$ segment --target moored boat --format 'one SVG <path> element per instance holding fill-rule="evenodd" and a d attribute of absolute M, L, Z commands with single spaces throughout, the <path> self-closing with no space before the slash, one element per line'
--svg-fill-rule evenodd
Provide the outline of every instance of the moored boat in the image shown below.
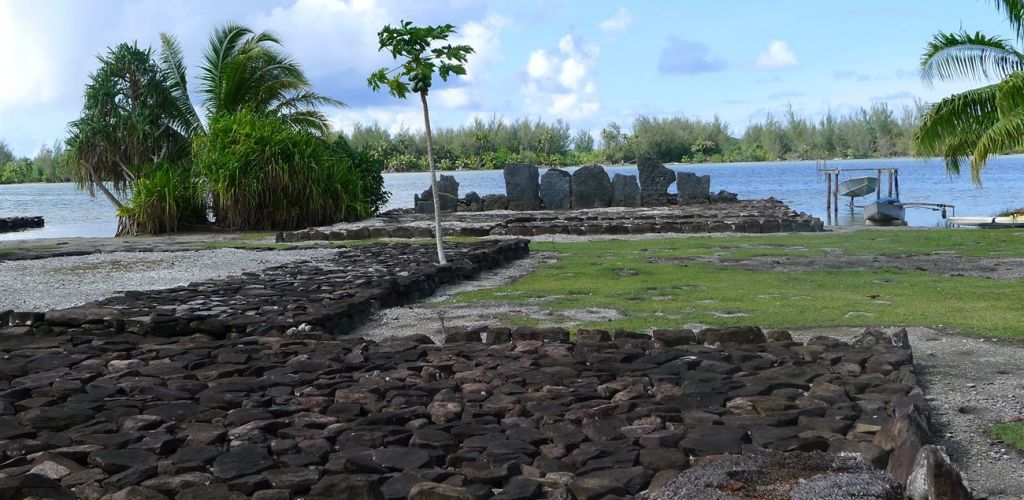
<path fill-rule="evenodd" d="M 875 177 L 861 177 L 847 180 L 840 183 L 838 187 L 838 192 L 839 196 L 854 198 L 864 196 L 875 192 L 878 187 L 878 179 Z"/>
<path fill-rule="evenodd" d="M 883 224 L 895 224 L 902 223 L 905 219 L 905 207 L 897 198 L 883 198 L 864 206 L 864 219 L 870 223 Z"/>

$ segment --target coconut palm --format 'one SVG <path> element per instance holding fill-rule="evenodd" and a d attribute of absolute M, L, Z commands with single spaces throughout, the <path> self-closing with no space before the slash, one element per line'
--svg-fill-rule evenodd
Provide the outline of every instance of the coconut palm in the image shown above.
<path fill-rule="evenodd" d="M 207 123 L 215 116 L 243 111 L 277 117 L 297 129 L 314 133 L 326 137 L 330 131 L 330 122 L 319 108 L 323 106 L 343 106 L 343 102 L 315 93 L 300 64 L 280 50 L 281 42 L 275 35 L 267 32 L 255 32 L 249 28 L 235 24 L 228 24 L 214 30 L 199 68 L 198 93 L 202 100 L 201 106 Z M 192 104 L 188 90 L 186 70 L 180 45 L 173 35 L 161 33 L 161 74 L 178 107 L 170 118 L 183 133 L 190 134 L 204 132 L 206 126 Z"/>
<path fill-rule="evenodd" d="M 960 175 L 962 162 L 969 161 L 972 180 L 980 186 L 981 172 L 990 156 L 1024 147 L 1024 55 L 1006 38 L 962 31 L 955 33 L 938 32 L 926 47 L 921 59 L 921 73 L 925 82 L 966 80 L 987 83 L 981 87 L 950 96 L 930 106 L 915 136 L 916 148 L 915 153 L 921 156 L 939 156 L 945 160 L 947 171 L 952 175 Z M 992 0 L 997 9 L 1005 15 L 1018 41 L 1024 43 L 1024 0 Z"/>

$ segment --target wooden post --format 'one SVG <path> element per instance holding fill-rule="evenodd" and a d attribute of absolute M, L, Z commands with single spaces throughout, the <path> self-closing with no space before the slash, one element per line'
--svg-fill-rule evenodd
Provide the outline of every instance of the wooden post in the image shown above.
<path fill-rule="evenodd" d="M 876 201 L 880 199 L 881 188 L 882 170 L 883 169 L 878 169 L 877 174 L 877 180 L 876 197 Z"/>
<path fill-rule="evenodd" d="M 890 168 L 888 178 L 888 197 L 892 198 L 893 194 L 893 172 Z"/>
<path fill-rule="evenodd" d="M 827 190 L 826 203 L 827 223 L 831 226 L 832 212 L 831 202 L 832 198 L 832 173 L 826 173 L 826 184 Z"/>
<path fill-rule="evenodd" d="M 839 186 L 840 182 L 839 177 L 839 173 L 837 170 L 835 177 L 835 187 L 833 193 L 833 205 L 835 225 L 839 224 L 838 218 L 839 206 Z"/>

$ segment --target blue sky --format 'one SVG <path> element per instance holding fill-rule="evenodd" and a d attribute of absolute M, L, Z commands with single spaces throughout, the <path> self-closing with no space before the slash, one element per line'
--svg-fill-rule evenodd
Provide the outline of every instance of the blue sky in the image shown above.
<path fill-rule="evenodd" d="M 566 119 L 574 128 L 596 131 L 612 120 L 627 127 L 638 114 L 711 118 L 717 114 L 739 135 L 747 124 L 792 105 L 797 112 L 814 118 L 829 110 L 837 114 L 880 101 L 898 107 L 917 100 L 932 101 L 977 84 L 944 84 L 929 88 L 920 81 L 916 63 L 925 44 L 935 31 L 974 30 L 1012 36 L 992 2 L 981 0 L 859 0 L 853 3 L 828 0 L 704 0 L 651 2 L 540 0 L 497 1 L 279 0 L 220 1 L 0 0 L 0 136 L 18 155 L 27 155 L 63 136 L 67 122 L 79 115 L 83 85 L 96 65 L 94 55 L 122 41 L 138 40 L 141 45 L 155 45 L 161 30 L 180 37 L 190 65 L 198 61 L 211 28 L 229 20 L 278 33 L 288 51 L 303 64 L 319 91 L 347 102 L 348 108 L 327 110 L 337 128 L 350 129 L 355 122 L 376 122 L 389 129 L 423 128 L 417 100 L 401 101 L 367 90 L 364 78 L 389 60 L 377 52 L 376 33 L 382 25 L 406 19 L 423 24 L 452 23 L 459 27 L 459 41 L 476 47 L 467 78 L 436 89 L 430 96 L 434 125 L 455 126 L 479 117 Z"/>

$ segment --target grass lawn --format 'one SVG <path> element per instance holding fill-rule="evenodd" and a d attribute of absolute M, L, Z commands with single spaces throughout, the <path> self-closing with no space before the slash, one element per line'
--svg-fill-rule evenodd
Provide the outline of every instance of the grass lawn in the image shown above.
<path fill-rule="evenodd" d="M 560 310 L 613 307 L 625 316 L 612 322 L 585 323 L 578 326 L 643 330 L 694 323 L 714 325 L 752 324 L 769 327 L 900 325 L 942 326 L 976 334 L 1009 338 L 1024 338 L 1024 280 L 999 280 L 890 269 L 817 270 L 800 272 L 756 271 L 724 267 L 717 264 L 665 262 L 670 257 L 712 255 L 735 259 L 757 256 L 823 256 L 838 249 L 847 254 L 885 254 L 902 255 L 941 252 L 953 260 L 958 255 L 989 257 L 1024 257 L 1024 232 L 1007 230 L 865 230 L 841 233 L 697 237 L 635 241 L 612 240 L 577 243 L 532 242 L 531 250 L 560 253 L 560 261 L 548 264 L 513 284 L 499 288 L 463 293 L 439 305 L 448 308 L 471 302 L 532 302 L 541 309 Z M 535 323 L 527 318 L 509 317 L 508 323 L 527 324 Z"/>
<path fill-rule="evenodd" d="M 1003 440 L 1006 443 L 1024 451 L 1024 422 L 1012 422 L 1010 423 L 997 424 L 989 427 L 989 433 L 992 437 Z"/>

